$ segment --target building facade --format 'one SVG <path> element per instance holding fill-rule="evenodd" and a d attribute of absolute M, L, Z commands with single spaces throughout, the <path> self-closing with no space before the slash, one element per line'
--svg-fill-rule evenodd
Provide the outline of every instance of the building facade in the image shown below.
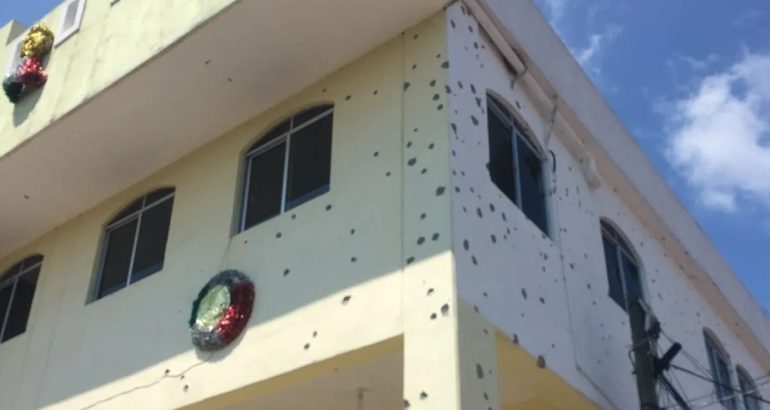
<path fill-rule="evenodd" d="M 660 323 L 659 349 L 682 344 L 667 373 L 692 408 L 763 408 L 762 389 L 770 369 L 770 321 L 670 191 L 530 0 L 406 1 L 236 1 L 69 0 L 43 19 L 57 38 L 44 62 L 48 83 L 0 107 L 0 307 L 5 316 L 0 331 L 0 408 L 5 409 L 393 409 L 640 409 L 633 359 L 629 311 L 634 299 L 642 299 Z M 190 332 L 202 287 L 217 273 L 234 270 L 244 273 L 254 284 L 253 309 L 246 328 L 228 345 L 211 353 L 195 348 Z M 13 21 L 0 30 L 0 66 L 13 71 L 26 28 Z M 659 407 L 678 408 L 672 396 L 661 389 Z"/>

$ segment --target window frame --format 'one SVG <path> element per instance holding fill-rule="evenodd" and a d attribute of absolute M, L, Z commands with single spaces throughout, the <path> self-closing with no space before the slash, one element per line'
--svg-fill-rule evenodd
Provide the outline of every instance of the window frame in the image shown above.
<path fill-rule="evenodd" d="M 325 187 L 309 192 L 289 202 L 287 193 L 289 180 L 291 145 L 291 137 L 298 132 L 330 116 L 334 117 L 335 104 L 318 104 L 306 108 L 293 114 L 287 118 L 284 118 L 266 131 L 260 138 L 247 149 L 243 156 L 244 165 L 241 167 L 244 173 L 240 191 L 238 221 L 235 234 L 243 232 L 265 221 L 281 215 L 305 202 L 330 190 L 331 178 Z M 280 208 L 278 214 L 248 227 L 246 225 L 253 160 L 268 151 L 284 143 L 285 143 L 283 163 Z M 293 126 L 296 118 L 309 110 L 326 107 L 322 112 L 304 121 L 298 127 Z M 261 141 L 278 127 L 282 125 L 288 121 L 288 130 L 265 141 Z"/>
<path fill-rule="evenodd" d="M 118 216 L 140 200 L 142 205 L 137 209 L 117 219 L 113 218 L 107 223 L 102 230 L 101 250 L 93 288 L 90 297 L 90 301 L 94 301 L 102 299 L 112 294 L 128 287 L 132 284 L 133 269 L 136 258 L 136 253 L 138 245 L 142 216 L 148 211 L 170 200 L 173 201 L 176 195 L 176 189 L 171 187 L 157 189 L 146 193 L 141 197 L 130 202 L 124 207 L 117 211 L 115 215 Z M 100 295 L 106 259 L 109 248 L 109 244 L 110 234 L 116 230 L 135 221 L 137 225 L 134 231 L 130 260 L 125 285 L 119 289 L 104 295 Z M 170 190 L 170 192 L 158 198 L 147 204 L 148 197 L 163 190 Z M 145 276 L 149 276 L 163 270 L 163 265 L 159 269 Z"/>
<path fill-rule="evenodd" d="M 726 409 L 733 410 L 738 409 L 735 393 L 740 393 L 734 386 L 732 380 L 732 369 L 729 355 L 714 334 L 708 330 L 704 330 L 704 341 L 710 369 L 713 382 L 712 385 L 719 403 L 723 405 Z M 721 360 L 724 364 L 727 380 L 722 380 L 715 358 Z M 722 390 L 728 390 L 726 393 Z"/>
<path fill-rule="evenodd" d="M 20 278 L 38 269 L 38 279 L 35 283 L 36 287 L 39 280 L 39 274 L 42 269 L 44 257 L 38 253 L 25 258 L 14 264 L 0 275 L 0 289 L 5 288 L 2 286 L 12 282 L 11 296 L 8 301 L 8 304 L 0 322 L 0 344 L 12 339 L 4 340 L 6 328 L 10 317 L 10 313 L 13 306 L 13 302 L 16 295 L 18 282 Z M 27 318 L 26 325 L 28 325 L 32 310 L 32 305 L 31 303 Z M 24 266 L 28 263 L 32 263 L 31 266 Z M 19 271 L 12 273 L 13 270 Z M 34 302 L 34 294 L 32 304 Z"/>
<path fill-rule="evenodd" d="M 507 137 L 511 139 L 512 153 L 512 164 L 514 168 L 515 190 L 513 203 L 525 216 L 547 236 L 551 237 L 552 218 L 548 195 L 547 179 L 548 174 L 547 159 L 542 150 L 516 116 L 512 110 L 508 109 L 502 99 L 488 91 L 486 97 L 488 114 L 494 115 L 505 125 L 511 127 L 511 134 Z M 540 162 L 541 173 L 540 184 L 543 199 L 544 227 L 540 227 L 525 211 L 522 190 L 522 175 L 519 157 L 519 142 L 523 142 L 536 155 Z M 487 133 L 489 134 L 489 124 L 487 124 Z M 496 187 L 500 189 L 495 182 Z M 488 139 L 492 136 L 488 135 Z"/>
<path fill-rule="evenodd" d="M 762 410 L 762 397 L 753 378 L 750 375 L 747 370 L 740 365 L 736 367 L 736 373 L 738 381 L 738 385 L 741 395 L 743 405 L 746 410 Z"/>
<path fill-rule="evenodd" d="M 54 42 L 54 47 L 57 47 L 63 43 L 79 31 L 82 21 L 86 4 L 86 0 L 67 0 L 62 4 L 61 9 L 62 13 L 58 28 L 58 32 Z M 72 25 L 69 29 L 65 29 L 64 25 L 66 21 L 67 11 L 72 3 L 78 3 L 75 18 Z"/>
<path fill-rule="evenodd" d="M 626 312 L 630 311 L 628 287 L 626 281 L 626 277 L 625 266 L 623 262 L 623 256 L 635 264 L 637 277 L 639 282 L 640 299 L 645 300 L 646 291 L 645 290 L 643 270 L 641 260 L 638 256 L 621 230 L 616 227 L 615 224 L 605 218 L 600 218 L 600 224 L 603 252 L 604 250 L 604 240 L 612 241 L 616 250 L 616 259 L 624 305 L 626 306 L 619 306 Z M 612 296 L 612 291 L 609 279 L 610 272 L 605 259 L 605 267 L 608 284 L 608 294 L 615 303 L 620 305 Z"/>

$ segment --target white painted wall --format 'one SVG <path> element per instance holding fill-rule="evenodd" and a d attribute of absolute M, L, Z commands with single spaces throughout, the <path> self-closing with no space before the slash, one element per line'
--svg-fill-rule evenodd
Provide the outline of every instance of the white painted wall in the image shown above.
<path fill-rule="evenodd" d="M 608 218 L 621 228 L 642 259 L 647 299 L 662 321 L 664 330 L 704 365 L 708 366 L 702 333 L 705 326 L 714 331 L 729 351 L 733 365 L 742 364 L 755 378 L 766 373 L 744 347 L 744 343 L 718 315 L 715 310 L 693 286 L 682 269 L 668 255 L 668 244 L 658 240 L 630 209 L 627 198 L 602 175 L 605 183 L 595 192 L 589 188 L 577 161 L 564 146 L 565 130 L 556 128 L 547 148 L 557 160 L 547 162 L 551 229 L 550 237 L 542 233 L 492 182 L 487 171 L 488 151 L 485 95 L 488 90 L 503 98 L 530 129 L 531 133 L 542 146 L 549 129 L 549 110 L 536 107 L 529 91 L 518 84 L 512 88 L 513 76 L 471 15 L 458 3 L 447 10 L 448 46 L 451 64 L 449 72 L 449 105 L 452 127 L 451 138 L 453 181 L 453 224 L 458 286 L 461 299 L 474 306 L 493 323 L 521 344 L 533 357 L 542 356 L 550 368 L 603 407 L 625 409 L 638 408 L 635 383 L 629 358 L 630 334 L 627 314 L 609 298 L 599 221 L 602 216 Z M 691 398 L 710 393 L 712 386 L 685 375 L 679 375 L 687 396 Z M 681 354 L 674 363 L 696 370 Z M 557 66 L 564 63 L 556 59 L 548 63 Z"/>

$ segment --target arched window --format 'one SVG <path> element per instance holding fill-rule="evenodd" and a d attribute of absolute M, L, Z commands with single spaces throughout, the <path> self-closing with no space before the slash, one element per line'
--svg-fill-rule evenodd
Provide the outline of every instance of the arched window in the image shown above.
<path fill-rule="evenodd" d="M 544 232 L 548 234 L 548 222 L 544 178 L 544 162 L 536 146 L 525 133 L 524 129 L 503 104 L 488 94 L 487 101 L 488 136 L 489 140 L 489 156 L 490 160 L 488 167 L 492 181 L 504 194 L 520 208 L 527 217 Z"/>
<path fill-rule="evenodd" d="M 731 381 L 730 364 L 727 353 L 718 340 L 710 331 L 704 329 L 704 338 L 707 355 L 716 394 L 719 401 L 727 408 L 732 410 L 737 409 L 734 393 L 734 389 Z"/>
<path fill-rule="evenodd" d="M 628 312 L 633 302 L 639 300 L 643 295 L 640 273 L 640 264 L 628 243 L 615 227 L 606 220 L 601 220 L 602 237 L 605 259 L 609 288 L 609 296 L 623 309 Z"/>
<path fill-rule="evenodd" d="M 125 208 L 107 224 L 105 231 L 102 257 L 96 285 L 95 299 L 99 299 L 108 295 L 161 270 L 163 266 L 175 191 L 172 187 L 151 192 L 138 199 Z"/>
<path fill-rule="evenodd" d="M 329 191 L 330 182 L 331 154 L 333 116 L 333 105 L 322 105 L 305 110 L 287 119 L 269 131 L 252 146 L 248 150 L 245 157 L 240 220 L 238 231 L 242 231 L 291 209 Z"/>
<path fill-rule="evenodd" d="M 34 255 L 18 263 L 0 275 L 0 342 L 4 342 L 25 332 L 43 259 L 41 255 Z"/>
<path fill-rule="evenodd" d="M 739 366 L 736 368 L 737 372 L 739 385 L 741 392 L 745 409 L 748 410 L 760 410 L 761 408 L 760 401 L 762 400 L 756 384 L 748 372 L 743 367 Z"/>

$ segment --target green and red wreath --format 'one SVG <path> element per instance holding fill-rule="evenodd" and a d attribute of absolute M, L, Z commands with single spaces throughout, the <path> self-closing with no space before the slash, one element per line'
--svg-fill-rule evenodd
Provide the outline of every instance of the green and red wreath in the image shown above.
<path fill-rule="evenodd" d="M 209 281 L 199 293 L 193 305 L 189 322 L 193 344 L 202 351 L 215 351 L 226 347 L 240 335 L 248 323 L 252 312 L 255 294 L 253 282 L 245 274 L 231 269 L 218 274 Z"/>

